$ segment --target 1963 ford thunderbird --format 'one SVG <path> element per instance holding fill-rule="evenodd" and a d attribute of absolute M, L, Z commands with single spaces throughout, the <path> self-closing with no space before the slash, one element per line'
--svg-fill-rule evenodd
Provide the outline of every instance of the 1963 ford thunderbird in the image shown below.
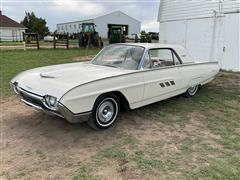
<path fill-rule="evenodd" d="M 203 62 L 205 63 L 196 62 L 190 57 L 183 47 L 177 45 L 129 43 L 130 44 L 117 44 L 108 46 L 101 50 L 91 62 L 83 63 L 82 62 L 44 67 L 29 70 L 19 74 L 11 80 L 11 84 L 14 90 L 21 98 L 24 103 L 39 110 L 62 117 L 73 123 L 87 121 L 92 128 L 99 129 L 105 129 L 109 127 L 116 121 L 121 107 L 130 109 L 134 109 L 159 101 L 181 94 L 185 94 L 185 96 L 190 97 L 195 95 L 199 87 L 207 83 L 213 79 L 219 71 L 219 67 L 217 62 Z"/>

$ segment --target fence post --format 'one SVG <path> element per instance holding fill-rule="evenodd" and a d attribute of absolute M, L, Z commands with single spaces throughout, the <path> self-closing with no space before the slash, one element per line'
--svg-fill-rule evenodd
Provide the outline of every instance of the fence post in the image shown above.
<path fill-rule="evenodd" d="M 54 49 L 56 49 L 56 33 L 54 32 L 53 45 Z"/>
<path fill-rule="evenodd" d="M 24 40 L 23 42 L 23 48 L 25 52 L 26 50 L 26 44 Z"/>
<path fill-rule="evenodd" d="M 22 32 L 23 36 L 23 41 L 25 41 L 25 32 Z"/>
<path fill-rule="evenodd" d="M 36 33 L 37 46 L 37 49 L 40 49 L 39 42 L 39 35 L 40 34 Z"/>
<path fill-rule="evenodd" d="M 67 44 L 66 45 L 68 50 L 69 48 L 69 33 L 67 33 Z"/>

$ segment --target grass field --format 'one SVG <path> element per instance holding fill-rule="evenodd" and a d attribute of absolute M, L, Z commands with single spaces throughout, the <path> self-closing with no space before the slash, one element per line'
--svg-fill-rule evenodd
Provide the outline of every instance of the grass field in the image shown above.
<path fill-rule="evenodd" d="M 62 49 L 42 49 L 40 50 L 29 50 L 25 51 L 21 50 L 3 50 L 1 51 L 0 62 L 0 73 L 1 77 L 0 82 L 0 92 L 4 97 L 7 96 L 12 95 L 12 91 L 10 91 L 9 86 L 9 81 L 17 74 L 25 70 L 37 67 L 50 65 L 57 64 L 74 62 L 73 58 L 74 58 L 87 55 L 91 55 L 95 54 L 100 50 L 98 49 L 89 49 L 87 53 L 85 49 L 68 49 L 70 50 Z"/>
<path fill-rule="evenodd" d="M 0 44 L 0 46 L 18 46 L 23 44 L 23 42 L 19 42 L 7 41 L 1 41 Z"/>
<path fill-rule="evenodd" d="M 14 47 L 16 46 L 24 48 L 23 47 L 23 42 L 18 41 L 20 42 L 6 41 L 2 41 L 4 42 L 0 42 L 0 48 L 5 46 L 9 46 Z M 53 48 L 53 42 L 45 42 L 44 40 L 40 40 L 39 42 L 40 48 Z M 78 47 L 78 40 L 74 39 L 69 39 L 69 45 L 72 46 L 72 45 Z M 34 42 L 35 44 L 35 41 Z"/>
<path fill-rule="evenodd" d="M 240 174 L 240 83 L 240 73 L 221 72 L 215 80 L 200 89 L 197 95 L 192 98 L 186 98 L 179 96 L 132 111 L 122 111 L 118 121 L 113 127 L 105 131 L 93 131 L 83 124 L 69 124 L 57 118 L 46 116 L 26 107 L 14 100 L 4 104 L 3 109 L 4 124 L 3 129 L 6 145 L 3 149 L 5 156 L 5 163 L 0 178 L 9 179 L 70 179 L 74 180 L 99 179 L 217 179 L 239 180 Z M 1 91 L 8 96 L 12 95 L 9 91 L 8 82 L 12 76 L 23 70 L 34 67 L 67 62 L 72 62 L 74 58 L 84 55 L 84 51 L 77 49 L 71 50 L 62 50 L 20 51 L 6 51 L 1 54 L 1 72 L 2 76 Z M 99 50 L 92 50 L 88 53 L 94 54 Z"/>

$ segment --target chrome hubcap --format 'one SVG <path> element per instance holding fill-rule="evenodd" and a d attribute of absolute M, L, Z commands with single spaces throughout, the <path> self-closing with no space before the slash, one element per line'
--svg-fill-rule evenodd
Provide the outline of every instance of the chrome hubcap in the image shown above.
<path fill-rule="evenodd" d="M 106 101 L 104 102 L 99 106 L 98 111 L 98 118 L 100 122 L 105 123 L 109 122 L 112 118 L 114 114 L 115 109 L 114 104 L 110 101 Z"/>
<path fill-rule="evenodd" d="M 188 92 L 190 95 L 194 95 L 196 93 L 198 86 L 193 86 L 189 88 L 188 91 Z"/>

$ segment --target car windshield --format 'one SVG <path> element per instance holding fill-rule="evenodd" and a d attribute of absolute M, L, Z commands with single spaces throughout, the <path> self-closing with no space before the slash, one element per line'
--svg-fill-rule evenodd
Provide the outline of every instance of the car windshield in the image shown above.
<path fill-rule="evenodd" d="M 106 47 L 93 59 L 92 63 L 98 65 L 108 66 L 117 68 L 121 68 L 131 70 L 135 70 L 137 69 L 143 54 L 144 50 L 144 48 L 142 47 L 126 45 L 111 45 Z"/>

